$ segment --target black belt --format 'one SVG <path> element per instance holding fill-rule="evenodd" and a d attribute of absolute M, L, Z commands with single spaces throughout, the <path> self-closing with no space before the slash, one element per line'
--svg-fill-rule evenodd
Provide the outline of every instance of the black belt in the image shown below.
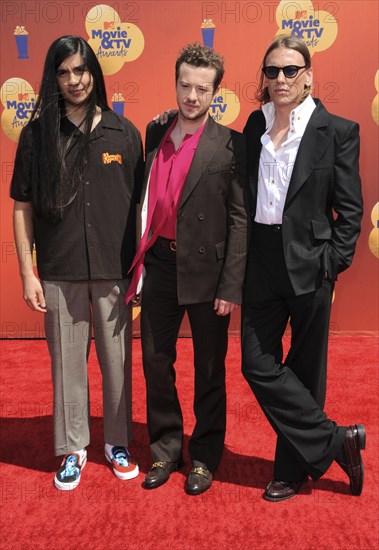
<path fill-rule="evenodd" d="M 177 244 L 175 240 L 171 240 L 166 238 L 160 237 L 158 237 L 156 243 L 157 245 L 170 250 L 173 252 L 176 252 L 177 248 Z"/>
<path fill-rule="evenodd" d="M 282 225 L 280 224 L 262 224 L 254 221 L 253 224 L 253 228 L 259 231 L 266 232 L 278 232 L 282 230 Z"/>

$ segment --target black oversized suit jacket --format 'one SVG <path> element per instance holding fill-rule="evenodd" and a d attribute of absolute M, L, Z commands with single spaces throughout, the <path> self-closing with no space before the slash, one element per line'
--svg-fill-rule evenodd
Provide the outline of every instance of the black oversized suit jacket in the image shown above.
<path fill-rule="evenodd" d="M 360 232 L 360 223 L 362 215 L 362 205 L 361 186 L 359 174 L 359 127 L 357 123 L 332 115 L 326 110 L 320 101 L 316 99 L 316 108 L 313 112 L 301 141 L 289 185 L 283 213 L 282 227 L 283 245 L 287 270 L 296 295 L 310 292 L 319 287 L 326 272 L 329 279 L 334 281 L 338 273 L 350 266 L 354 254 L 356 242 Z M 261 110 L 251 113 L 244 130 L 247 139 L 249 184 L 249 206 L 250 220 L 254 220 L 256 210 L 259 161 L 262 146 L 260 139 L 265 130 L 265 118 Z"/>
<path fill-rule="evenodd" d="M 177 260 L 177 279 L 179 304 L 191 304 L 212 301 L 216 298 L 241 304 L 243 281 L 245 272 L 247 237 L 246 189 L 247 184 L 246 169 L 246 141 L 242 134 L 217 124 L 209 117 L 206 123 L 184 184 L 176 222 Z M 173 119 L 172 116 L 166 125 L 161 126 L 153 122 L 148 125 L 146 137 L 146 168 L 141 200 L 142 206 L 142 219 L 146 217 L 148 201 L 148 183 L 154 158 L 161 142 Z M 144 230 L 142 222 L 142 235 Z"/>

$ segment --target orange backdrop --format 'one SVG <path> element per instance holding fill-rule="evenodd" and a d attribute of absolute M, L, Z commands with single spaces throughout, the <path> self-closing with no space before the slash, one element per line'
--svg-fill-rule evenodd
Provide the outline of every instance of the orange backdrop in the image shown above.
<path fill-rule="evenodd" d="M 1 104 L 1 314 L 0 329 L 2 338 L 43 336 L 43 315 L 32 313 L 23 302 L 12 232 L 12 202 L 9 197 L 9 187 L 19 132 L 27 121 L 39 88 L 45 54 L 52 41 L 63 34 L 78 34 L 89 40 L 97 55 L 104 71 L 109 102 L 135 123 L 143 135 L 146 124 L 156 114 L 175 105 L 174 62 L 181 47 L 190 42 L 213 41 L 214 48 L 225 56 L 226 71 L 223 87 L 211 108 L 211 114 L 221 123 L 242 131 L 250 111 L 259 107 L 254 100 L 262 56 L 267 46 L 278 32 L 293 33 L 304 38 L 312 51 L 315 80 L 315 97 L 319 97 L 332 113 L 358 121 L 361 127 L 361 169 L 365 207 L 362 231 L 353 265 L 338 281 L 332 313 L 332 332 L 372 332 L 378 330 L 378 256 L 379 210 L 377 192 L 378 168 L 379 81 L 378 64 L 378 2 L 374 0 L 343 0 L 333 1 L 287 0 L 239 1 L 157 0 L 90 2 L 75 0 L 59 1 L 1 1 Z M 232 318 L 231 331 L 239 333 L 239 317 L 238 313 Z M 135 334 L 139 329 L 137 309 L 135 315 Z M 187 325 L 183 324 L 182 334 L 187 333 Z"/>

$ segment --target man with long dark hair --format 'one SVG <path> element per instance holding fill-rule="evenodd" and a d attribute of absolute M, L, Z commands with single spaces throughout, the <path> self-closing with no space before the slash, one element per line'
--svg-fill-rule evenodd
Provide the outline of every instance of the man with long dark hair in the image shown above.
<path fill-rule="evenodd" d="M 30 120 L 20 136 L 11 188 L 11 196 L 14 200 L 14 232 L 25 301 L 32 310 L 44 312 L 46 336 L 51 357 L 54 394 L 54 428 L 55 454 L 65 456 L 54 480 L 55 486 L 63 490 L 76 488 L 87 458 L 86 447 L 89 443 L 89 401 L 87 363 L 93 329 L 103 382 L 105 456 L 112 465 L 115 475 L 121 479 L 129 479 L 138 475 L 138 466 L 130 455 L 127 448 L 131 425 L 131 311 L 124 298 L 127 287 L 127 273 L 135 251 L 135 207 L 143 165 L 142 148 L 140 134 L 130 121 L 113 113 L 108 107 L 103 75 L 95 54 L 84 39 L 74 36 L 63 36 L 53 42 L 47 53 L 39 96 Z M 63 474 L 75 454 L 80 474 L 74 478 Z M 32 251 L 35 242 L 39 279 L 33 272 Z"/>
<path fill-rule="evenodd" d="M 363 484 L 363 466 L 360 452 L 365 446 L 365 430 L 363 425 L 339 426 L 324 413 L 329 322 L 333 290 L 337 275 L 351 265 L 360 228 L 362 201 L 359 171 L 359 124 L 328 113 L 320 101 L 311 97 L 313 77 L 310 54 L 304 42 L 293 36 L 278 36 L 263 57 L 262 76 L 258 96 L 263 108 L 252 113 L 244 130 L 248 142 L 249 186 L 251 233 L 242 315 L 242 333 L 243 373 L 277 435 L 273 480 L 268 485 L 262 496 L 267 500 L 275 502 L 290 498 L 298 493 L 309 475 L 315 480 L 321 477 L 335 459 L 349 476 L 351 494 L 360 495 Z M 283 361 L 282 338 L 290 318 L 291 344 L 287 357 Z"/>

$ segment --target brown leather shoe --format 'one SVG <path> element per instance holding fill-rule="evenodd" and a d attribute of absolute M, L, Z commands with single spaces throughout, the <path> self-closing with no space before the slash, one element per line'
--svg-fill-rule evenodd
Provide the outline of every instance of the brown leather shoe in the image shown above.
<path fill-rule="evenodd" d="M 145 477 L 144 483 L 144 487 L 150 489 L 156 488 L 164 484 L 169 478 L 172 472 L 178 469 L 182 466 L 182 461 L 175 462 L 161 461 L 157 461 L 152 464 L 151 468 Z"/>
<path fill-rule="evenodd" d="M 203 466 L 193 467 L 190 472 L 186 481 L 185 488 L 187 494 L 192 495 L 197 495 L 203 493 L 211 487 L 213 479 L 212 473 L 208 469 L 205 464 Z"/>
<path fill-rule="evenodd" d="M 307 479 L 306 477 L 305 479 L 296 482 L 292 482 L 273 480 L 269 483 L 267 487 L 262 496 L 266 500 L 273 502 L 277 502 L 291 498 L 297 494 Z"/>
<path fill-rule="evenodd" d="M 360 451 L 365 449 L 366 441 L 366 433 L 363 425 L 357 424 L 358 425 L 348 426 L 345 439 L 340 454 L 337 456 L 336 461 L 341 468 L 343 469 L 350 479 L 350 491 L 352 495 L 358 496 L 361 494 L 364 480 L 364 467 Z"/>

